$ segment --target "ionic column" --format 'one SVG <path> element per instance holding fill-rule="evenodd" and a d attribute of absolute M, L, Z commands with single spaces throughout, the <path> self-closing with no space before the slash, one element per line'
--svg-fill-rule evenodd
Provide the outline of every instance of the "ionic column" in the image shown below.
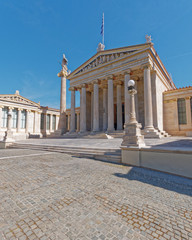
<path fill-rule="evenodd" d="M 67 130 L 70 131 L 70 125 L 71 117 L 69 113 L 68 118 L 68 123 Z"/>
<path fill-rule="evenodd" d="M 50 132 L 55 129 L 52 129 L 52 125 L 53 119 L 52 120 L 53 116 L 54 115 L 50 114 Z"/>
<path fill-rule="evenodd" d="M 114 104 L 113 89 L 113 78 L 111 77 L 109 78 L 108 79 L 108 127 L 107 131 L 109 132 L 114 131 Z"/>
<path fill-rule="evenodd" d="M 94 110 L 94 93 L 95 92 L 91 91 L 91 129 L 93 132 L 93 125 L 94 113 L 93 108 Z"/>
<path fill-rule="evenodd" d="M 12 107 L 7 108 L 9 109 L 8 112 L 8 119 L 7 130 L 11 130 L 12 128 Z"/>
<path fill-rule="evenodd" d="M 107 116 L 107 106 L 108 108 L 107 103 L 107 86 L 103 86 L 103 131 L 106 131 L 107 129 L 107 125 L 108 121 Z"/>
<path fill-rule="evenodd" d="M 80 99 L 81 97 L 80 102 L 80 132 L 86 132 L 86 86 L 84 83 L 81 89 L 81 93 L 79 94 L 81 94 Z"/>
<path fill-rule="evenodd" d="M 71 92 L 71 113 L 70 128 L 70 133 L 75 132 L 75 88 L 73 87 L 74 88 L 70 88 Z"/>
<path fill-rule="evenodd" d="M 77 132 L 81 131 L 80 130 L 80 113 L 77 113 Z"/>
<path fill-rule="evenodd" d="M 130 97 L 128 93 L 128 82 L 130 79 L 130 71 L 129 69 L 126 73 L 125 71 L 124 86 L 124 109 L 125 119 L 125 123 L 123 124 L 128 124 L 129 122 L 129 110 L 130 112 L 129 99 Z"/>
<path fill-rule="evenodd" d="M 66 131 L 66 78 L 68 74 L 67 64 L 67 60 L 64 54 L 63 53 L 62 66 L 62 70 L 56 75 L 59 77 L 61 77 L 61 84 L 60 101 L 60 116 L 58 128 L 59 129 L 61 130 L 61 134 L 65 133 Z"/>
<path fill-rule="evenodd" d="M 26 110 L 26 125 L 25 132 L 28 133 L 29 129 L 29 116 L 30 110 Z"/>
<path fill-rule="evenodd" d="M 2 119 L 2 110 L 3 106 L 0 106 L 0 130 L 1 132 Z"/>
<path fill-rule="evenodd" d="M 21 113 L 22 109 L 18 108 L 18 115 L 17 128 L 17 132 L 20 132 L 21 126 Z"/>
<path fill-rule="evenodd" d="M 121 84 L 122 84 L 120 80 L 117 84 L 117 130 L 122 130 L 122 107 L 121 92 Z"/>
<path fill-rule="evenodd" d="M 145 130 L 152 130 L 154 129 L 153 124 L 153 118 L 152 103 L 152 99 L 151 84 L 151 80 L 150 65 L 146 65 L 145 67 L 144 65 L 144 101 L 145 119 Z"/>
<path fill-rule="evenodd" d="M 99 91 L 98 80 L 97 80 L 95 81 L 94 82 L 94 88 L 93 103 L 93 131 L 95 132 L 99 131 Z"/>
<path fill-rule="evenodd" d="M 190 129 L 192 125 L 191 112 L 191 108 L 190 97 L 186 97 L 185 99 L 186 103 L 186 112 L 187 124 Z"/>

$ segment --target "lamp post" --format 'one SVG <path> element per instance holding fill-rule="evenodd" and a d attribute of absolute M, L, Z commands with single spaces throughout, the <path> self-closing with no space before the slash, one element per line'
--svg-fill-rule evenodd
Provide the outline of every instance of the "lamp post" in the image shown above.
<path fill-rule="evenodd" d="M 135 81 L 133 80 L 129 80 L 128 83 L 128 92 L 130 95 L 130 111 L 129 116 L 130 114 L 129 123 L 125 124 L 125 134 L 123 138 L 122 146 L 133 147 L 137 147 L 139 148 L 145 146 L 144 139 L 144 138 L 141 134 L 141 124 L 137 122 L 136 118 L 135 107 L 135 102 L 134 95 L 138 93 L 137 92 L 135 88 Z"/>

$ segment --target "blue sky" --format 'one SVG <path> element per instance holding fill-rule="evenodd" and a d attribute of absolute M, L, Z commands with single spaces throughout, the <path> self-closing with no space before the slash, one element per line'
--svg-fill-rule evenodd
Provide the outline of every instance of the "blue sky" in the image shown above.
<path fill-rule="evenodd" d="M 1 89 L 0 94 L 6 94 L 15 93 L 15 90 L 19 90 L 21 95 L 36 102 L 40 101 L 41 105 L 59 108 L 60 90 L 60 79 L 56 76 L 60 69 L 60 63 L 64 52 L 69 62 L 68 67 L 72 71 L 96 53 L 97 44 L 101 41 L 100 31 L 103 11 L 105 14 L 105 45 L 107 49 L 144 43 L 146 34 L 152 35 L 154 46 L 166 68 L 171 75 L 177 87 L 192 86 L 192 0 L 186 0 L 86 0 L 72 0 L 68 1 L 64 0 L 0 0 L 0 73 Z M 67 107 L 70 107 L 70 93 L 67 91 Z"/>

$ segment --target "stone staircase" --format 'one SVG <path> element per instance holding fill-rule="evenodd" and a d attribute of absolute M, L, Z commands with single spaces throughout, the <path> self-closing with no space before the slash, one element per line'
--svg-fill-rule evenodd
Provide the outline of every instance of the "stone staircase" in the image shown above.
<path fill-rule="evenodd" d="M 70 155 L 82 158 L 88 158 L 105 161 L 119 163 L 121 162 L 121 150 L 119 149 L 112 149 L 94 148 L 74 147 L 65 146 L 55 145 L 35 144 L 23 143 L 13 143 L 12 145 L 7 148 L 24 149 L 36 150 L 45 151 L 56 152 L 70 154 Z"/>
<path fill-rule="evenodd" d="M 152 130 L 154 131 L 149 131 L 146 135 L 145 129 L 141 130 L 142 135 L 144 135 L 144 138 L 147 138 L 145 139 L 149 138 L 154 139 L 152 138 L 160 139 L 166 137 L 170 137 L 170 135 L 168 133 L 157 128 L 157 129 Z"/>

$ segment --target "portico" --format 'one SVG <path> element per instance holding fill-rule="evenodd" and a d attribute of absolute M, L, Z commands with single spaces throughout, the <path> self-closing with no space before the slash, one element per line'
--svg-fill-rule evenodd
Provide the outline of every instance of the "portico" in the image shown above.
<path fill-rule="evenodd" d="M 142 126 L 145 137 L 161 137 L 164 129 L 163 124 L 163 115 L 157 114 L 163 107 L 163 98 L 162 93 L 166 90 L 175 89 L 175 85 L 166 70 L 155 50 L 151 42 L 143 44 L 122 48 L 107 50 L 102 50 L 102 48 L 91 58 L 66 77 L 70 80 L 71 100 L 71 111 L 70 132 L 75 132 L 75 91 L 80 91 L 80 133 L 84 133 L 88 131 L 95 133 L 101 131 L 106 131 L 109 133 L 116 131 L 120 131 L 124 128 L 124 124 L 129 122 L 129 106 L 130 102 L 127 87 L 127 82 L 131 79 L 135 80 L 138 95 L 135 100 L 137 120 Z"/>

